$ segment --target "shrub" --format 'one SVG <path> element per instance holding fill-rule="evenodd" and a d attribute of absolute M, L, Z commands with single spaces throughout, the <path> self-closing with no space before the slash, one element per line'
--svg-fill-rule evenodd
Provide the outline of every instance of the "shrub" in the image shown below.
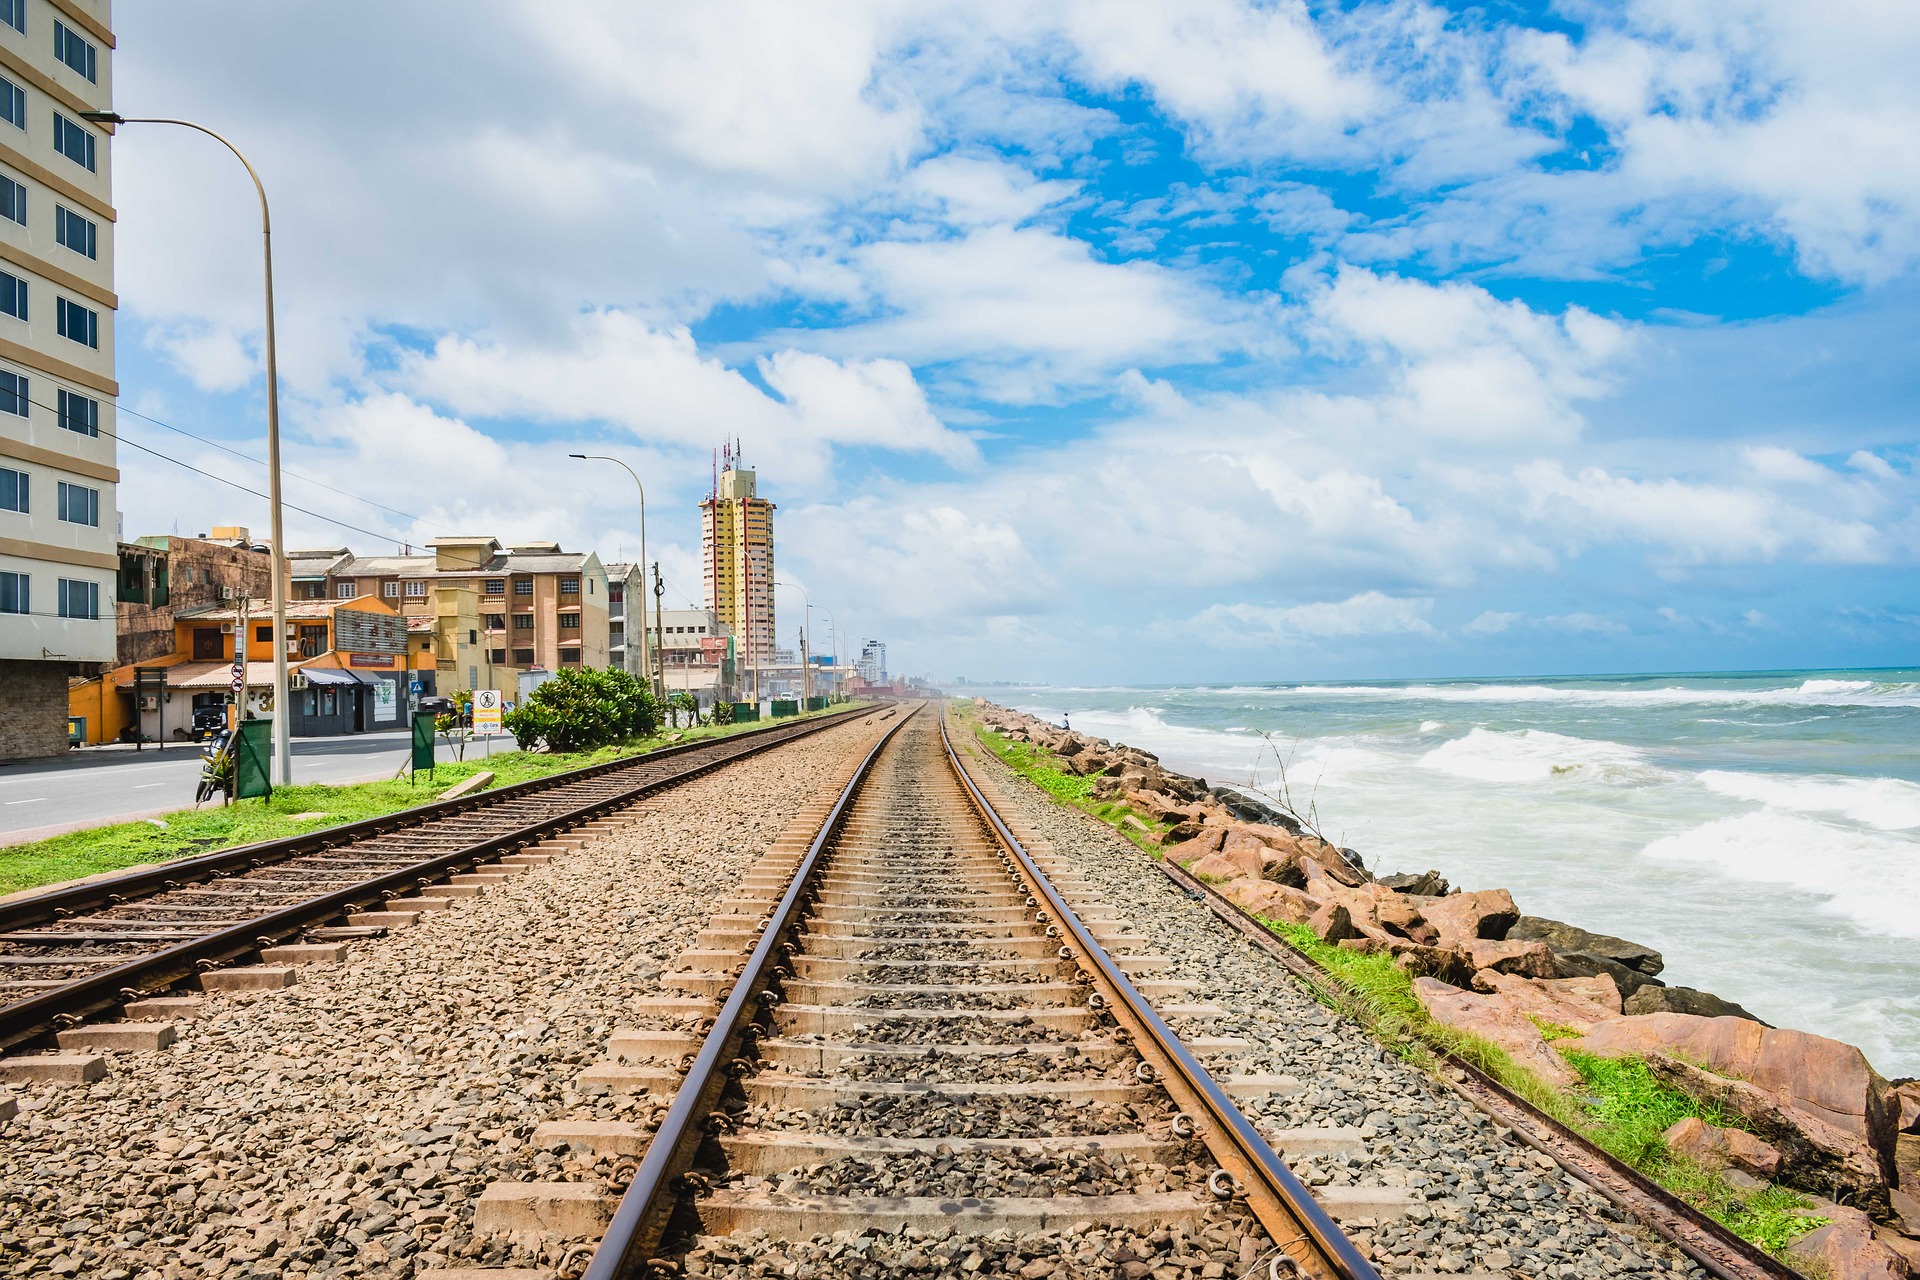
<path fill-rule="evenodd" d="M 655 732 L 659 723 L 659 710 L 648 690 L 627 671 L 565 668 L 536 688 L 520 707 L 505 717 L 503 722 L 523 751 L 541 743 L 551 752 L 586 751 Z"/>

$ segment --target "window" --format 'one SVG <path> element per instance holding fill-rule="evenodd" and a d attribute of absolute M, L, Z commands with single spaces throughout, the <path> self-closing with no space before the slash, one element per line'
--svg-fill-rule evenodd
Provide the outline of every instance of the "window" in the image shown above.
<path fill-rule="evenodd" d="M 58 613 L 60 617 L 93 620 L 99 617 L 98 597 L 99 589 L 97 583 L 62 578 L 58 580 Z"/>
<path fill-rule="evenodd" d="M 97 82 L 97 51 L 94 45 L 56 19 L 54 26 L 54 52 L 58 59 L 90 82 Z"/>
<path fill-rule="evenodd" d="M 57 517 L 60 521 L 97 527 L 99 520 L 99 490 L 62 481 L 57 486 Z"/>
<path fill-rule="evenodd" d="M 76 433 L 97 437 L 99 433 L 99 401 L 63 389 L 58 392 L 57 410 L 60 426 Z"/>
<path fill-rule="evenodd" d="M 28 379 L 24 376 L 0 370 L 0 412 L 23 417 L 29 416 L 30 409 Z"/>
<path fill-rule="evenodd" d="M 0 77 L 0 118 L 23 130 L 27 128 L 24 90 L 7 77 Z"/>
<path fill-rule="evenodd" d="M 531 579 L 519 579 L 514 582 L 514 595 L 519 596 L 531 596 L 533 592 L 533 583 Z"/>
<path fill-rule="evenodd" d="M 96 136 L 56 110 L 53 114 L 55 150 L 70 160 L 91 172 L 96 170 L 95 155 Z M 21 118 L 24 128 L 24 106 Z"/>
<path fill-rule="evenodd" d="M 27 281 L 0 270 L 0 312 L 14 317 L 24 322 L 29 319 Z"/>
<path fill-rule="evenodd" d="M 609 595 L 609 603 L 624 603 L 624 587 L 620 584 L 610 584 Z"/>
<path fill-rule="evenodd" d="M 0 468 L 0 510 L 25 513 L 29 511 L 29 478 L 27 473 L 6 468 Z"/>
<path fill-rule="evenodd" d="M 507 650 L 503 649 L 490 649 L 488 652 L 488 659 L 490 663 L 504 665 L 506 661 Z"/>
<path fill-rule="evenodd" d="M 503 596 L 505 592 L 505 579 L 486 579 L 484 589 L 485 596 Z"/>
<path fill-rule="evenodd" d="M 559 614 L 559 626 L 564 629 L 578 629 L 580 625 L 580 615 L 577 611 Z"/>
<path fill-rule="evenodd" d="M 531 613 L 515 614 L 513 621 L 514 630 L 532 630 L 534 621 Z"/>
<path fill-rule="evenodd" d="M 97 259 L 97 225 L 91 220 L 63 206 L 56 204 L 56 239 L 58 243 L 90 259 Z M 24 189 L 21 198 L 24 209 Z M 24 212 L 19 220 L 24 223 Z"/>
<path fill-rule="evenodd" d="M 513 649 L 513 665 L 520 666 L 531 666 L 534 661 L 534 651 L 530 648 Z"/>
<path fill-rule="evenodd" d="M 490 631 L 500 631 L 506 629 L 506 617 L 502 614 L 490 614 L 484 615 L 483 620 L 485 628 Z"/>
<path fill-rule="evenodd" d="M 400 592 L 400 584 L 396 581 L 390 581 L 382 584 L 382 595 L 388 598 L 399 598 Z"/>
<path fill-rule="evenodd" d="M 467 643 L 470 646 L 477 646 L 478 640 L 478 630 L 469 629 L 469 639 Z"/>
<path fill-rule="evenodd" d="M 422 581 L 407 581 L 405 585 L 405 596 L 409 598 L 424 598 L 426 594 L 426 583 Z"/>
<path fill-rule="evenodd" d="M 564 595 L 578 595 L 580 591 L 580 578 L 561 578 L 559 586 L 560 593 Z"/>
<path fill-rule="evenodd" d="M 26 614 L 30 612 L 29 589 L 29 576 L 23 573 L 0 571 L 0 613 Z"/>
<path fill-rule="evenodd" d="M 300 657 L 305 658 L 315 657 L 327 651 L 327 627 L 323 624 L 301 624 L 298 630 Z"/>
<path fill-rule="evenodd" d="M 0 21 L 12 27 L 23 36 L 26 32 L 25 0 L 0 0 Z"/>
<path fill-rule="evenodd" d="M 353 599 L 356 595 L 356 587 L 353 581 L 341 581 L 336 584 L 336 597 L 342 599 Z"/>
<path fill-rule="evenodd" d="M 581 659 L 581 649 L 560 649 L 558 656 L 560 663 L 578 665 Z"/>
<path fill-rule="evenodd" d="M 24 227 L 27 223 L 27 192 L 24 186 L 0 174 L 0 215 L 12 220 Z"/>
<path fill-rule="evenodd" d="M 271 644 L 273 636 L 271 625 L 256 626 L 255 637 L 256 643 L 265 644 Z"/>
<path fill-rule="evenodd" d="M 98 349 L 98 312 L 62 297 L 57 299 L 57 330 L 59 335 L 92 348 Z"/>

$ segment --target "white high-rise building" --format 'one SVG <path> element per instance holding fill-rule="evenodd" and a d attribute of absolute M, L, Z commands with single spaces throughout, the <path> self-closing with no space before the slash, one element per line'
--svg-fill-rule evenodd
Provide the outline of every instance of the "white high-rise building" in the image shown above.
<path fill-rule="evenodd" d="M 872 685 L 883 685 L 889 682 L 886 661 L 886 644 L 877 640 L 867 640 L 863 645 L 857 669 L 863 680 Z"/>
<path fill-rule="evenodd" d="M 114 661 L 116 588 L 119 570 L 116 490 L 113 227 L 109 132 L 81 119 L 82 112 L 111 109 L 110 0 L 0 0 L 0 760 L 62 753 L 67 743 L 68 677 Z"/>

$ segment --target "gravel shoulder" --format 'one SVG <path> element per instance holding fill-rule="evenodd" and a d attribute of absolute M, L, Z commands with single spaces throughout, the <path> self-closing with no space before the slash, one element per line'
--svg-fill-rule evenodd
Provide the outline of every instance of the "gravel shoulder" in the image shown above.
<path fill-rule="evenodd" d="M 582 1094 L 575 1079 L 597 1059 L 634 998 L 667 994 L 657 980 L 837 764 L 871 741 L 873 730 L 857 723 L 829 730 L 654 797 L 627 829 L 388 937 L 355 945 L 346 965 L 303 970 L 295 987 L 251 996 L 210 997 L 207 1017 L 180 1025 L 180 1040 L 163 1052 L 116 1055 L 108 1078 L 85 1086 L 18 1088 L 20 1115 L 0 1128 L 0 1273 L 179 1280 L 264 1276 L 408 1276 L 445 1266 L 553 1266 L 541 1241 L 474 1236 L 473 1202 L 495 1180 L 585 1180 L 610 1172 L 528 1143 L 534 1126 L 549 1119 L 651 1121 L 655 1100 Z"/>
<path fill-rule="evenodd" d="M 1217 1070 L 1292 1075 L 1307 1084 L 1302 1091 L 1246 1104 L 1247 1113 L 1265 1133 L 1306 1126 L 1358 1127 L 1365 1154 L 1295 1156 L 1288 1162 L 1310 1187 L 1343 1184 L 1394 1185 L 1416 1190 L 1429 1202 L 1402 1222 L 1350 1222 L 1349 1234 L 1386 1274 L 1465 1273 L 1590 1280 L 1636 1274 L 1705 1275 L 1689 1258 L 1642 1230 L 1544 1156 L 1508 1142 L 1486 1117 L 1424 1074 L 1389 1053 L 1358 1026 L 1322 1007 L 1293 977 L 1173 885 L 1142 850 L 1089 816 L 1056 803 L 996 760 L 979 753 L 968 765 L 992 773 L 1006 802 L 1110 903 L 1124 905 L 1138 931 L 1175 962 L 1172 976 L 1202 984 L 1191 998 L 1216 1002 L 1231 1011 L 1206 1033 L 1245 1037 L 1256 1048 Z"/>

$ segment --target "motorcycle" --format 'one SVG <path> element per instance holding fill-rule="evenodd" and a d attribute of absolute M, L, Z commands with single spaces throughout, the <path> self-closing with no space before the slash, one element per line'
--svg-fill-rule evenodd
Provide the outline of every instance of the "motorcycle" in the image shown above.
<path fill-rule="evenodd" d="M 230 797 L 234 778 L 234 735 L 230 729 L 222 728 L 210 736 L 202 745 L 202 765 L 195 796 L 196 807 L 205 802 L 217 791 Z"/>

